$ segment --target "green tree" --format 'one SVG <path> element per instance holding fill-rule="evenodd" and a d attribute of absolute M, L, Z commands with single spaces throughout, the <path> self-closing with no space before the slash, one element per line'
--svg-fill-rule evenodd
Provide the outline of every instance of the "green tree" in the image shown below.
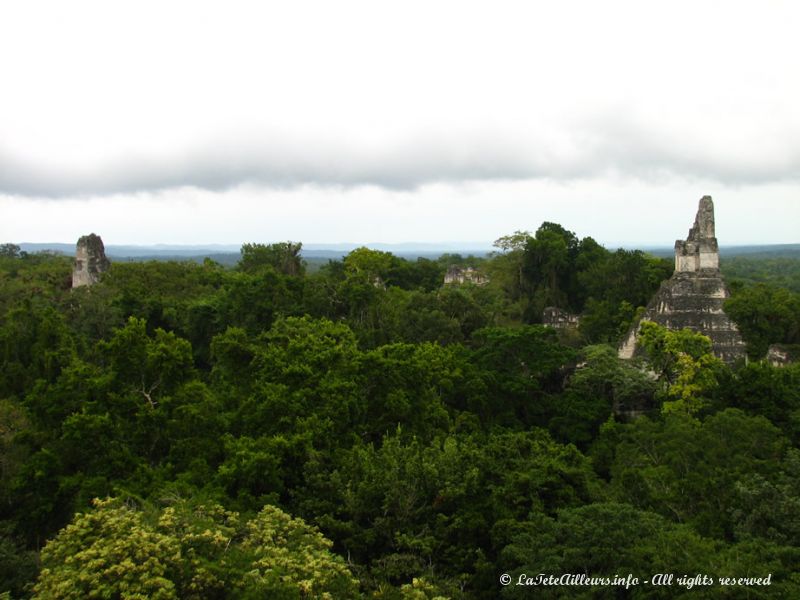
<path fill-rule="evenodd" d="M 34 389 L 25 396 L 23 404 L 32 425 L 28 435 L 14 435 L 12 456 L 18 453 L 30 457 L 19 466 L 8 485 L 20 528 L 30 534 L 47 535 L 65 523 L 74 510 L 81 508 L 94 496 L 111 493 L 116 484 L 145 496 L 176 472 L 199 470 L 202 462 L 213 463 L 219 460 L 221 424 L 217 400 L 201 382 L 193 368 L 191 347 L 185 340 L 159 329 L 149 336 L 145 321 L 132 319 L 109 340 L 98 345 L 105 364 L 101 365 L 75 358 L 53 381 L 39 381 Z"/>
<path fill-rule="evenodd" d="M 696 414 L 710 405 L 713 392 L 718 388 L 720 375 L 725 369 L 724 364 L 713 355 L 711 340 L 706 336 L 697 333 L 687 328 L 679 331 L 671 331 L 650 321 L 643 321 L 641 325 L 638 337 L 640 343 L 647 353 L 650 364 L 659 377 L 661 386 L 657 398 L 663 402 L 662 410 L 666 413 L 671 412 L 682 412 L 688 414 Z"/>
<path fill-rule="evenodd" d="M 789 344 L 800 344 L 800 294 L 784 289 L 763 284 L 759 284 L 742 289 L 725 302 L 725 311 L 737 324 L 748 347 L 748 354 L 751 359 L 759 360 L 765 357 L 770 344 L 778 343 Z"/>
<path fill-rule="evenodd" d="M 501 553 L 501 563 L 505 571 L 510 573 L 512 582 L 517 582 L 522 574 L 535 578 L 539 573 L 559 576 L 564 573 L 584 574 L 588 577 L 608 577 L 633 575 L 641 581 L 656 573 L 695 573 L 708 566 L 708 556 L 719 551 L 721 544 L 701 537 L 688 526 L 671 523 L 659 515 L 637 509 L 627 504 L 604 503 L 561 509 L 555 518 L 538 515 L 521 522 L 500 522 L 494 529 L 499 544 L 508 539 Z M 537 595 L 546 598 L 605 598 L 628 597 L 671 598 L 686 592 L 677 586 L 664 588 L 652 587 L 644 594 L 638 586 L 626 591 L 622 587 L 598 586 L 567 586 L 541 587 Z M 503 590 L 503 597 L 514 598 L 528 597 L 531 589 L 511 584 Z"/>
<path fill-rule="evenodd" d="M 21 257 L 21 251 L 19 246 L 15 244 L 9 243 L 0 244 L 0 259 L 13 259 Z"/>
<path fill-rule="evenodd" d="M 204 599 L 236 597 L 251 598 L 358 598 L 358 585 L 342 559 L 330 552 L 331 544 L 317 531 L 273 506 L 266 506 L 250 521 L 243 523 L 238 515 L 218 507 L 181 503 L 158 510 L 141 510 L 120 501 L 109 499 L 95 502 L 94 510 L 80 514 L 42 550 L 42 569 L 34 590 L 34 598 L 70 598 L 105 597 L 169 599 L 173 598 Z"/>
<path fill-rule="evenodd" d="M 257 273 L 266 267 L 270 267 L 282 274 L 290 276 L 302 276 L 305 271 L 305 262 L 301 259 L 302 243 L 294 243 L 290 241 L 265 245 L 252 243 L 244 244 L 241 248 L 241 258 L 238 264 L 240 270 L 247 273 Z"/>
<path fill-rule="evenodd" d="M 0 318 L 0 397 L 15 396 L 19 398 L 32 389 L 37 380 L 52 381 L 56 379 L 63 368 L 69 364 L 75 355 L 76 349 L 75 341 L 63 315 L 45 302 L 24 300 L 18 308 L 12 309 Z"/>
<path fill-rule="evenodd" d="M 217 305 L 220 323 L 228 326 L 241 327 L 254 334 L 268 330 L 275 320 L 283 316 L 290 316 L 300 312 L 303 292 L 303 279 L 285 276 L 268 267 L 257 273 L 235 272 L 226 282 L 220 294 Z M 214 328 L 215 332 L 224 328 L 220 326 Z"/>
<path fill-rule="evenodd" d="M 612 468 L 612 488 L 617 498 L 641 509 L 656 512 L 675 521 L 690 524 L 702 535 L 729 540 L 733 538 L 736 521 L 733 516 L 735 510 L 743 510 L 740 486 L 757 474 L 772 482 L 779 481 L 789 443 L 775 427 L 762 417 L 750 417 L 735 409 L 728 409 L 700 421 L 684 414 L 668 414 L 663 421 L 653 421 L 643 416 L 623 429 L 616 447 L 614 464 Z"/>
<path fill-rule="evenodd" d="M 493 254 L 489 266 L 490 280 L 496 285 L 503 289 L 510 300 L 515 301 L 521 298 L 525 291 L 525 277 L 524 273 L 525 249 L 532 237 L 529 231 L 516 231 L 514 234 L 502 237 L 496 240 L 492 245 L 500 251 Z"/>
<path fill-rule="evenodd" d="M 517 328 L 492 327 L 479 330 L 473 334 L 473 364 L 481 370 L 487 404 L 483 407 L 473 406 L 473 410 L 487 423 L 498 423 L 514 426 L 518 424 L 546 426 L 550 417 L 552 396 L 561 391 L 567 370 L 575 358 L 575 351 L 560 344 L 553 328 L 539 326 L 525 326 Z"/>
<path fill-rule="evenodd" d="M 497 590 L 496 571 L 490 533 L 497 520 L 522 521 L 532 513 L 554 514 L 558 507 L 577 506 L 592 499 L 599 487 L 586 459 L 572 446 L 557 445 L 544 430 L 444 436 L 427 443 L 405 435 L 400 427 L 394 434 L 385 436 L 381 445 L 357 443 L 349 450 L 338 453 L 333 464 L 321 457 L 307 463 L 301 513 L 315 515 L 314 519 L 358 563 L 366 566 L 361 578 L 368 589 L 379 588 L 381 584 L 401 585 L 413 578 L 423 577 L 447 589 L 462 586 L 479 597 Z"/>
<path fill-rule="evenodd" d="M 715 408 L 720 409 L 727 407 L 739 408 L 753 416 L 764 416 L 781 429 L 796 445 L 800 445 L 800 364 L 794 364 L 776 368 L 765 361 L 749 363 L 720 379 L 720 388 L 715 397 Z"/>
<path fill-rule="evenodd" d="M 581 352 L 581 365 L 570 377 L 564 393 L 553 404 L 553 415 L 549 423 L 549 428 L 559 440 L 575 443 L 585 449 L 596 437 L 602 424 L 614 414 L 640 413 L 651 407 L 656 385 L 646 373 L 618 358 L 616 349 L 603 345 L 584 347 Z"/>
<path fill-rule="evenodd" d="M 569 295 L 573 273 L 574 258 L 577 251 L 578 241 L 573 233 L 554 223 L 544 223 L 537 231 L 535 237 L 528 240 L 525 249 L 523 273 L 532 292 L 532 302 L 529 322 L 540 322 L 542 310 L 547 306 L 556 306 L 569 309 Z"/>
<path fill-rule="evenodd" d="M 585 299 L 582 305 L 584 311 L 579 329 L 586 339 L 592 342 L 604 342 L 616 344 L 629 329 L 658 288 L 662 281 L 670 277 L 674 267 L 668 260 L 651 257 L 640 251 L 618 250 L 613 253 L 590 246 L 588 250 L 582 250 L 576 262 L 578 295 Z"/>
<path fill-rule="evenodd" d="M 395 344 L 382 346 L 365 354 L 360 361 L 360 379 L 366 402 L 365 410 L 360 427 L 363 439 L 378 441 L 386 434 L 401 426 L 406 434 L 428 440 L 435 435 L 449 430 L 450 422 L 447 406 L 460 404 L 466 391 L 466 384 L 463 369 L 464 356 L 457 349 L 445 348 L 435 344 Z"/>
<path fill-rule="evenodd" d="M 378 284 L 384 283 L 388 278 L 389 274 L 397 259 L 391 253 L 370 249 L 363 246 L 352 251 L 345 257 L 344 262 L 345 272 L 352 276 L 361 276 L 371 283 Z"/>
<path fill-rule="evenodd" d="M 0 598 L 19 598 L 24 597 L 26 588 L 29 582 L 36 578 L 38 555 L 33 551 L 27 549 L 23 539 L 17 535 L 11 521 L 0 521 Z M 4 597 L 4 593 L 9 595 Z"/>

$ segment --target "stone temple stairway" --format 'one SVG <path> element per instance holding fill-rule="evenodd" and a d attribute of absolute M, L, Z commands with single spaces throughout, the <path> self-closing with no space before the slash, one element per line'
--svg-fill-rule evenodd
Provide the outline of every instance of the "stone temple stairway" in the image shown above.
<path fill-rule="evenodd" d="M 719 252 L 715 229 L 714 205 L 711 197 L 705 195 L 701 200 L 695 221 L 686 240 L 677 240 L 675 246 L 675 271 L 672 277 L 663 283 L 648 305 L 642 319 L 631 328 L 619 350 L 619 356 L 628 360 L 641 352 L 636 337 L 642 321 L 652 321 L 671 330 L 687 328 L 707 336 L 711 339 L 715 356 L 729 364 L 745 357 L 745 345 L 736 326 L 725 313 L 723 306 L 730 294 L 719 269 Z"/>

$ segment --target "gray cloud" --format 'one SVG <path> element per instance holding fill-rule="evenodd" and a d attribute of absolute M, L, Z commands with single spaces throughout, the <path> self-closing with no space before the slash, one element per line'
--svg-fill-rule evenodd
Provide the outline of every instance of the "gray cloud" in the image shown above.
<path fill-rule="evenodd" d="M 548 179 L 570 181 L 610 175 L 653 181 L 677 177 L 719 181 L 728 185 L 798 180 L 800 173 L 800 137 L 792 132 L 728 142 L 703 139 L 698 134 L 664 131 L 643 126 L 624 116 L 609 115 L 573 124 L 569 131 L 555 136 L 525 132 L 454 134 L 428 134 L 381 148 L 354 145 L 333 140 L 318 141 L 266 136 L 255 142 L 217 142 L 162 159 L 145 156 L 120 156 L 101 164 L 71 169 L 59 164 L 36 164 L 0 151 L 0 193 L 26 197 L 67 197 L 151 191 L 188 186 L 211 190 L 223 190 L 250 183 L 282 188 L 304 185 L 343 186 L 373 185 L 394 189 L 413 189 L 429 183 L 486 180 Z"/>

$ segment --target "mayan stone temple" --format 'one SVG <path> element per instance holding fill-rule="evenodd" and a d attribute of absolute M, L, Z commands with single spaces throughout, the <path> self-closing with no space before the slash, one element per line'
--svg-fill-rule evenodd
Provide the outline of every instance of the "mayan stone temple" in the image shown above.
<path fill-rule="evenodd" d="M 93 233 L 89 235 L 83 236 L 78 240 L 76 250 L 76 257 L 73 271 L 72 282 L 72 288 L 92 285 L 98 281 L 101 274 L 107 270 L 110 264 L 105 254 L 104 246 L 101 237 Z"/>
<path fill-rule="evenodd" d="M 642 321 L 652 321 L 671 330 L 691 329 L 709 337 L 712 342 L 714 354 L 728 364 L 745 357 L 745 345 L 736 326 L 724 312 L 723 305 L 729 294 L 719 268 L 719 249 L 715 231 L 714 205 L 711 196 L 705 196 L 701 199 L 695 221 L 686 240 L 677 240 L 675 246 L 675 271 L 672 277 L 663 283 L 648 305 Z M 638 354 L 640 350 L 635 340 L 641 321 L 634 325 L 619 350 L 620 358 L 629 359 Z"/>

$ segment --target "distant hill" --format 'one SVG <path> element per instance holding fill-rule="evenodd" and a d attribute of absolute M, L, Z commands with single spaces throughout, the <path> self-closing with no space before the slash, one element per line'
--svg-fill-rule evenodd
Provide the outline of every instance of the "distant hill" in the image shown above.
<path fill-rule="evenodd" d="M 800 258 L 800 244 L 782 244 L 780 245 L 760 245 L 744 246 L 722 247 L 720 252 L 722 257 L 744 257 L 756 259 L 759 258 Z"/>
<path fill-rule="evenodd" d="M 722 258 L 745 257 L 754 259 L 767 258 L 789 258 L 800 259 L 800 244 L 777 244 L 773 245 L 758 245 L 720 246 L 720 254 Z M 670 247 L 661 246 L 657 247 L 642 247 L 641 249 L 655 256 L 668 258 L 674 256 L 674 248 Z"/>
<path fill-rule="evenodd" d="M 240 245 L 161 245 L 143 246 L 121 245 L 105 245 L 106 253 L 111 260 L 123 261 L 170 260 L 186 260 L 202 262 L 206 257 L 226 265 L 236 264 L 240 257 Z M 385 251 L 404 258 L 415 259 L 419 257 L 436 258 L 446 253 L 479 256 L 486 256 L 491 250 L 490 246 L 477 243 L 467 245 L 449 244 L 383 244 L 364 244 L 371 249 Z M 302 255 L 306 260 L 317 263 L 340 259 L 359 246 L 359 244 L 309 244 L 303 246 Z M 55 252 L 71 255 L 75 253 L 75 245 L 60 243 L 19 243 L 21 250 L 31 253 L 44 251 Z"/>
<path fill-rule="evenodd" d="M 202 262 L 206 257 L 225 265 L 234 265 L 240 258 L 240 246 L 219 244 L 197 245 L 172 245 L 160 244 L 147 246 L 123 245 L 106 245 L 106 252 L 111 260 L 124 261 L 169 260 L 186 260 Z M 425 244 L 416 243 L 388 244 L 364 244 L 372 249 L 390 252 L 398 256 L 412 260 L 421 257 L 434 259 L 446 253 L 483 257 L 493 250 L 488 244 L 474 243 L 459 243 Z M 755 259 L 783 258 L 800 259 L 800 244 L 722 246 L 720 250 L 722 258 L 743 257 Z M 308 244 L 303 246 L 302 256 L 310 262 L 318 264 L 341 258 L 360 245 L 343 243 L 339 244 Z M 30 253 L 49 251 L 72 255 L 75 251 L 75 244 L 51 243 L 19 243 L 20 249 Z M 661 246 L 657 247 L 643 247 L 642 250 L 659 257 L 672 257 L 674 252 L 672 247 Z"/>

